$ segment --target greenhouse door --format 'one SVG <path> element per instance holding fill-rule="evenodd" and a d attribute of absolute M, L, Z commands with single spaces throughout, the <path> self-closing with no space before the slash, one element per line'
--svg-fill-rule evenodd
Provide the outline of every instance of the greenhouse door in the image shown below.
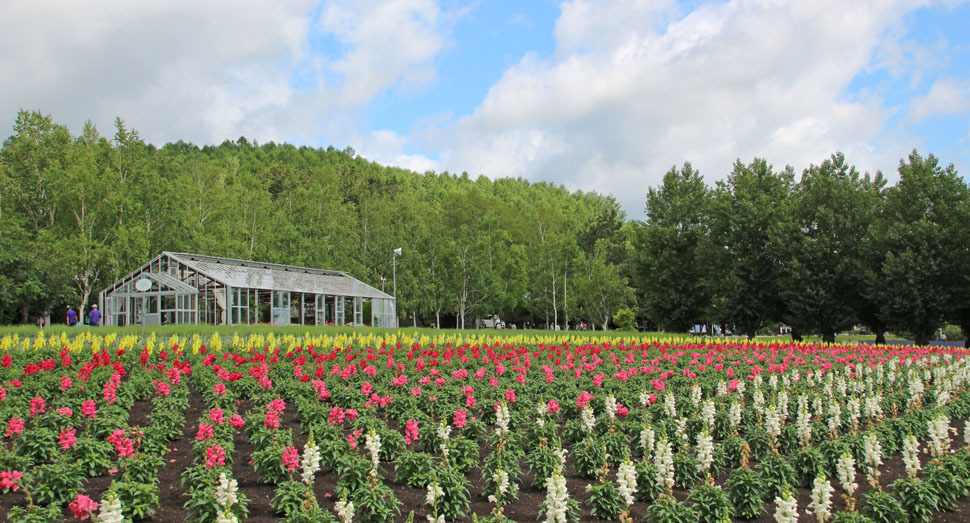
<path fill-rule="evenodd" d="M 326 295 L 316 295 L 315 300 L 316 325 L 326 325 Z"/>
<path fill-rule="evenodd" d="M 290 306 L 290 293 L 286 291 L 272 291 L 272 307 L 271 324 L 275 326 L 289 325 L 291 313 Z"/>
<path fill-rule="evenodd" d="M 335 296 L 335 325 L 339 326 L 343 326 L 345 322 L 345 298 L 342 296 Z"/>

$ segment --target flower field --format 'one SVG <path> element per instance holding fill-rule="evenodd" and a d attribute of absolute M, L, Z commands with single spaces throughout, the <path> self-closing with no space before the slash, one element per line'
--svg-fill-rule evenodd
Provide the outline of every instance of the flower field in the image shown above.
<path fill-rule="evenodd" d="M 75 337 L 0 337 L 0 516 L 12 521 L 411 521 L 966 521 L 970 516 L 970 351 L 955 349 L 752 342 L 731 340 L 459 335 L 378 334 L 364 331 L 340 335 L 173 336 L 165 339 L 85 332 Z"/>

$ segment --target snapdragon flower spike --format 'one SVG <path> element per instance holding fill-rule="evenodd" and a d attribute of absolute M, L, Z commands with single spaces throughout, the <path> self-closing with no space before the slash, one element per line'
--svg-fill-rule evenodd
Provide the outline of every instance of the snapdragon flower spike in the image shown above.
<path fill-rule="evenodd" d="M 206 461 L 205 468 L 212 468 L 216 466 L 224 466 L 225 464 L 226 453 L 222 446 L 217 444 L 218 445 L 213 445 L 207 448 L 206 453 Z"/>
<path fill-rule="evenodd" d="M 74 516 L 75 517 L 82 521 L 86 520 L 99 508 L 99 504 L 86 495 L 79 494 L 74 501 L 69 504 L 69 508 Z"/>
<path fill-rule="evenodd" d="M 284 451 L 282 456 L 282 460 L 284 465 L 289 471 L 293 471 L 299 466 L 299 462 L 298 453 L 297 449 L 289 445 Z"/>
<path fill-rule="evenodd" d="M 17 435 L 21 434 L 25 427 L 23 418 L 13 417 L 8 422 L 8 427 L 5 434 L 6 438 L 16 434 Z"/>
<path fill-rule="evenodd" d="M 68 450 L 72 448 L 77 445 L 76 433 L 76 429 L 71 428 L 61 430 L 59 438 L 59 447 L 63 450 Z"/>
<path fill-rule="evenodd" d="M 23 476 L 23 472 L 13 470 L 9 471 L 4 471 L 0 472 L 0 489 L 6 490 L 17 491 L 20 487 L 20 481 Z"/>
<path fill-rule="evenodd" d="M 97 408 L 96 403 L 92 400 L 87 400 L 82 403 L 81 408 L 81 412 L 84 417 L 92 418 L 92 419 L 97 417 Z"/>

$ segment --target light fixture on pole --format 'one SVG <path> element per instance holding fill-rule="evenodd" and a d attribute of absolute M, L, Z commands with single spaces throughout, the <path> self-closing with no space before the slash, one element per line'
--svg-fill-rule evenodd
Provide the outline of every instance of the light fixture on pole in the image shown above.
<path fill-rule="evenodd" d="M 395 328 L 399 327 L 398 321 L 397 306 L 396 283 L 396 257 L 402 255 L 402 248 L 398 248 L 393 250 L 392 262 L 393 280 L 394 306 Z"/>

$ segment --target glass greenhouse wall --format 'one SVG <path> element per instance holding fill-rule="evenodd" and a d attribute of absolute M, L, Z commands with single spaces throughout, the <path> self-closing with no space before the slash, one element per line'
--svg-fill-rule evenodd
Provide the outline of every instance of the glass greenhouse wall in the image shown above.
<path fill-rule="evenodd" d="M 105 325 L 150 325 L 203 323 L 217 325 L 269 324 L 274 325 L 365 325 L 364 301 L 372 302 L 370 325 L 381 327 L 395 327 L 395 301 L 393 297 L 342 272 L 182 253 L 164 252 L 157 257 L 113 284 L 99 294 Z"/>

